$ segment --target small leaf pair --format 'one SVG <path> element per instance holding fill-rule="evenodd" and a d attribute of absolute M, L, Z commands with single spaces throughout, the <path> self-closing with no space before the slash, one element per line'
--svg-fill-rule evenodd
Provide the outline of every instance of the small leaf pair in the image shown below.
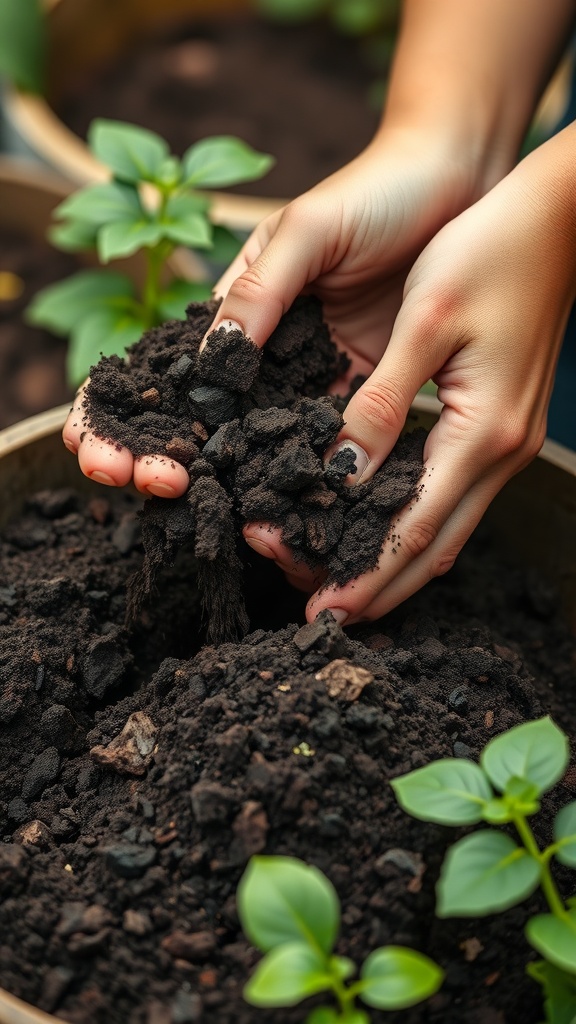
<path fill-rule="evenodd" d="M 356 995 L 370 1006 L 391 1010 L 411 1006 L 435 992 L 441 983 L 444 972 L 423 954 L 401 947 L 383 947 L 371 953 L 362 966 L 359 980 L 348 986 L 344 984 L 357 970 L 348 958 L 333 955 L 340 924 L 340 909 L 337 894 L 329 881 L 319 870 L 296 859 L 285 857 L 253 857 L 240 883 L 238 891 L 238 910 L 245 933 L 251 942 L 266 954 L 244 989 L 245 1000 L 259 1007 L 291 1006 L 312 995 L 331 990 L 338 1000 L 339 1009 L 326 1006 L 318 1007 L 307 1017 L 307 1024 L 365 1024 L 369 1019 L 366 1012 L 354 1006 Z"/>

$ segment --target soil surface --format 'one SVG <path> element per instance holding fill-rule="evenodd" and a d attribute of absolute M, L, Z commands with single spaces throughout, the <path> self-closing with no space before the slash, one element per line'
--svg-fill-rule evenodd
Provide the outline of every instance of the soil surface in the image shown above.
<path fill-rule="evenodd" d="M 73 273 L 77 268 L 76 261 L 69 256 L 56 251 L 49 245 L 22 233 L 3 230 L 0 234 L 0 429 L 20 420 L 68 401 L 72 396 L 65 377 L 66 341 L 38 328 L 23 324 L 23 314 L 35 294 L 41 289 Z"/>
<path fill-rule="evenodd" d="M 189 553 L 161 580 L 156 601 L 128 631 L 124 625 L 126 583 L 142 557 L 135 498 L 96 489 L 94 498 L 81 498 L 68 490 L 36 494 L 1 539 L 0 684 L 2 688 L 0 750 L 0 986 L 74 1024 L 256 1024 L 298 1024 L 304 1010 L 257 1011 L 242 1002 L 241 988 L 258 957 L 240 932 L 233 895 L 248 858 L 255 852 L 296 855 L 326 871 L 339 892 L 344 912 L 338 952 L 360 961 L 378 944 L 405 943 L 426 951 L 447 969 L 446 985 L 424 1006 L 395 1015 L 373 1013 L 376 1024 L 536 1024 L 543 1018 L 536 988 L 523 972 L 531 953 L 521 934 L 526 912 L 540 907 L 539 898 L 493 919 L 434 921 L 432 892 L 442 855 L 454 832 L 412 820 L 397 808 L 388 779 L 443 755 L 476 758 L 490 736 L 549 710 L 573 738 L 576 734 L 575 645 L 558 616 L 554 593 L 531 575 L 497 561 L 488 538 L 479 532 L 453 570 L 380 623 L 343 633 L 328 615 L 314 625 L 277 625 L 302 621 L 303 598 L 286 588 L 279 571 L 254 559 L 252 633 L 241 643 L 199 647 L 198 600 Z M 546 803 L 538 831 L 547 840 L 551 811 L 576 795 L 575 765 Z"/>
<path fill-rule="evenodd" d="M 243 635 L 248 629 L 237 544 L 242 524 L 258 520 L 280 528 L 296 559 L 323 570 L 326 582 L 342 584 L 375 567 L 385 539 L 396 552 L 402 541 L 394 526 L 396 513 L 420 494 L 425 431 L 419 430 L 404 435 L 371 480 L 351 488 L 345 481 L 356 465 L 350 448 L 337 453 L 325 464 L 324 453 L 341 429 L 346 400 L 325 396 L 326 388 L 341 376 L 349 362 L 331 340 L 316 298 L 299 298 L 281 321 L 262 351 L 238 330 L 212 332 L 202 353 L 197 350 L 218 308 L 214 302 L 188 306 L 187 321 L 172 321 L 149 332 L 129 352 L 127 359 L 108 357 L 92 368 L 82 421 L 98 435 L 126 445 L 136 457 L 159 452 L 184 465 L 190 474 L 190 487 L 180 499 L 172 501 L 156 498 L 146 504 L 142 521 L 146 562 L 131 588 L 132 613 L 154 589 L 156 573 L 183 543 L 193 541 L 199 564 L 199 584 L 207 616 L 209 640 L 219 641 Z"/>
<path fill-rule="evenodd" d="M 379 120 L 379 104 L 369 102 L 370 88 L 379 76 L 360 43 L 344 38 L 323 24 L 279 27 L 247 15 L 241 19 L 220 17 L 204 24 L 195 22 L 172 35 L 135 45 L 121 59 L 73 83 L 56 106 L 60 116 L 78 134 L 85 137 L 92 118 L 106 117 L 128 121 L 153 129 L 166 138 L 175 153 L 181 154 L 192 144 L 205 136 L 232 134 L 276 158 L 277 164 L 262 181 L 238 187 L 235 191 L 258 195 L 291 197 L 306 190 L 356 156 L 372 138 Z"/>

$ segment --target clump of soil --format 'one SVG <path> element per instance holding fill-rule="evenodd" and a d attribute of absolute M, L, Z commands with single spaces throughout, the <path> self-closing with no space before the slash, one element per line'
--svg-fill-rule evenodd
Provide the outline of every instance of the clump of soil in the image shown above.
<path fill-rule="evenodd" d="M 44 287 L 73 273 L 77 266 L 76 261 L 68 255 L 54 251 L 49 245 L 22 232 L 3 229 L 0 235 L 0 429 L 29 416 L 66 402 L 70 399 L 72 393 L 66 382 L 65 368 L 66 342 L 46 331 L 23 323 L 23 314 L 35 294 Z"/>
<path fill-rule="evenodd" d="M 539 897 L 492 919 L 434 921 L 434 882 L 452 830 L 420 823 L 400 812 L 388 783 L 395 776 L 441 756 L 476 757 L 494 734 L 550 710 L 572 737 L 576 731 L 576 701 L 569 687 L 576 650 L 548 589 L 493 557 L 490 540 L 478 535 L 455 569 L 381 623 L 344 634 L 327 613 L 312 625 L 257 630 L 243 640 L 184 654 L 181 645 L 193 637 L 195 591 L 186 565 L 171 571 L 160 594 L 171 594 L 171 604 L 152 608 L 130 633 L 123 626 L 123 585 L 141 556 L 133 498 L 119 493 L 85 500 L 62 490 L 37 494 L 0 542 L 0 555 L 8 573 L 0 643 L 10 636 L 22 668 L 36 667 L 26 698 L 0 732 L 0 986 L 73 1024 L 285 1024 L 299 1024 L 312 1005 L 262 1012 L 245 1005 L 241 989 L 258 957 L 241 933 L 235 906 L 235 889 L 250 855 L 257 853 L 296 855 L 326 871 L 339 893 L 344 911 L 338 952 L 361 962 L 374 947 L 384 943 L 410 944 L 436 958 L 448 972 L 442 991 L 424 1005 L 398 1014 L 372 1013 L 374 1024 L 535 1024 L 543 1018 L 535 985 L 523 972 L 531 951 L 520 937 L 526 914 L 543 908 Z M 87 691 L 82 658 L 93 642 L 111 636 L 126 668 L 122 679 L 99 695 Z M 540 841 L 548 840 L 549 823 L 557 805 L 575 797 L 573 768 L 537 817 Z M 53 631 L 61 628 L 65 609 L 66 629 L 59 634 L 65 656 L 56 664 Z M 262 621 L 271 595 L 264 589 L 254 621 Z M 278 575 L 276 594 L 281 601 L 284 587 Z"/>
<path fill-rule="evenodd" d="M 369 103 L 369 92 L 375 79 L 375 69 L 367 59 L 361 41 L 342 37 L 325 25 L 277 26 L 246 13 L 240 18 L 218 16 L 204 22 L 199 19 L 164 38 L 157 30 L 149 42 L 133 40 L 130 48 L 96 72 L 85 71 L 69 84 L 64 95 L 56 98 L 55 106 L 63 120 L 76 132 L 85 137 L 93 117 L 108 117 L 140 124 L 158 132 L 178 155 L 201 138 L 222 134 L 239 136 L 257 149 L 275 155 L 276 165 L 262 181 L 239 186 L 234 191 L 257 195 L 290 197 L 305 191 L 355 157 L 371 140 L 379 121 L 379 103 Z"/>
<path fill-rule="evenodd" d="M 176 500 L 153 499 L 145 505 L 142 524 L 146 561 L 132 588 L 132 607 L 137 609 L 154 586 L 157 573 L 185 542 L 193 543 L 198 564 L 199 586 L 207 614 L 209 640 L 216 641 L 244 634 L 249 626 L 242 593 L 241 560 L 235 548 L 242 524 L 257 520 L 282 528 L 282 538 L 298 559 L 325 570 L 327 584 L 343 584 L 374 567 L 397 512 L 419 494 L 425 433 L 421 429 L 403 436 L 371 481 L 350 488 L 345 481 L 356 465 L 350 448 L 335 455 L 324 465 L 323 455 L 343 425 L 345 401 L 325 396 L 326 388 L 342 374 L 348 362 L 332 342 L 317 300 L 311 297 L 298 299 L 260 352 L 239 330 L 213 332 L 201 354 L 197 349 L 217 310 L 215 303 L 190 305 L 186 321 L 173 321 L 149 332 L 130 350 L 128 359 L 105 358 L 93 369 L 85 401 L 85 421 L 100 436 L 126 445 L 137 457 L 160 452 L 186 466 L 191 483 L 184 497 Z"/>

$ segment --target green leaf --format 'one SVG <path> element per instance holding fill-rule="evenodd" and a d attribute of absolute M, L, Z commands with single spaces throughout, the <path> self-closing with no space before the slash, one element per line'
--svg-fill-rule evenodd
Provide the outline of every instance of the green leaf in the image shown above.
<path fill-rule="evenodd" d="M 291 22 L 304 22 L 314 19 L 327 8 L 330 0 L 257 0 L 258 9 L 267 17 L 280 21 Z"/>
<path fill-rule="evenodd" d="M 46 53 L 46 25 L 44 7 L 40 0 L 3 0 L 0 4 L 0 76 L 5 77 L 18 88 L 40 94 L 43 90 Z"/>
<path fill-rule="evenodd" d="M 158 312 L 162 320 L 177 319 L 185 319 L 186 308 L 190 303 L 207 301 L 212 295 L 212 285 L 206 282 L 192 282 L 180 279 L 174 279 L 169 285 L 166 290 L 161 293 L 158 304 Z"/>
<path fill-rule="evenodd" d="M 48 237 L 54 246 L 64 251 L 76 251 L 96 248 L 98 228 L 93 224 L 76 219 L 70 222 L 51 226 L 48 231 Z"/>
<path fill-rule="evenodd" d="M 160 165 L 156 173 L 155 181 L 157 185 L 166 189 L 175 187 L 180 183 L 182 172 L 181 162 L 176 156 L 168 156 Z"/>
<path fill-rule="evenodd" d="M 227 266 L 233 261 L 238 254 L 243 244 L 242 240 L 234 233 L 224 226 L 218 225 L 213 227 L 212 243 L 212 247 L 209 254 L 209 260 L 213 263 L 223 264 Z"/>
<path fill-rule="evenodd" d="M 89 145 L 96 158 L 112 169 L 114 176 L 122 181 L 133 182 L 145 181 L 154 182 L 165 170 L 165 161 L 170 156 L 168 147 L 164 140 L 157 134 L 141 127 L 123 122 L 104 119 L 95 119 L 90 126 L 88 134 Z"/>
<path fill-rule="evenodd" d="M 77 219 L 99 226 L 118 221 L 140 221 L 144 213 L 137 190 L 132 186 L 115 182 L 85 187 L 66 198 L 54 211 L 54 216 L 59 219 Z"/>
<path fill-rule="evenodd" d="M 26 311 L 26 318 L 28 322 L 48 328 L 58 334 L 66 335 L 74 329 L 80 320 L 90 313 L 99 310 L 103 305 L 112 306 L 125 306 L 128 300 L 134 300 L 134 288 L 130 279 L 124 275 L 113 271 L 93 270 L 80 271 L 80 272 L 37 293 Z"/>
<path fill-rule="evenodd" d="M 513 814 L 506 800 L 502 798 L 495 797 L 485 805 L 482 817 L 485 822 L 495 825 L 502 825 L 512 820 Z"/>
<path fill-rule="evenodd" d="M 461 916 L 483 916 L 503 910 L 523 900 L 534 891 L 540 881 L 540 864 L 522 848 L 518 847 L 510 837 L 498 831 L 483 830 L 464 837 L 450 848 L 443 863 L 437 887 L 437 913 L 438 917 Z"/>
<path fill-rule="evenodd" d="M 144 324 L 134 311 L 127 307 L 121 308 L 103 308 L 93 312 L 83 318 L 74 331 L 70 339 L 67 361 L 67 377 L 72 386 L 76 386 L 84 380 L 89 373 L 91 368 L 101 357 L 115 354 L 122 355 L 128 347 L 139 339 L 146 328 Z"/>
<path fill-rule="evenodd" d="M 183 194 L 169 198 L 161 223 L 164 234 L 174 242 L 196 248 L 210 248 L 212 243 L 212 227 L 205 212 L 198 206 L 197 197 Z"/>
<path fill-rule="evenodd" d="M 304 941 L 329 956 L 335 942 L 338 930 L 340 914 L 338 897 L 331 883 L 318 869 L 294 858 L 256 856 L 251 859 L 239 884 L 237 896 L 238 910 L 243 929 L 251 942 L 265 952 L 287 942 Z"/>
<path fill-rule="evenodd" d="M 388 1010 L 395 1010 L 410 1007 L 427 998 L 438 990 L 444 977 L 444 971 L 425 955 L 405 947 L 397 946 L 388 946 L 377 949 L 368 956 L 361 969 L 362 986 L 360 992 L 361 999 L 372 1007 Z"/>
<path fill-rule="evenodd" d="M 112 259 L 130 255 L 144 247 L 157 245 L 165 235 L 164 227 L 157 222 L 145 219 L 137 221 L 117 221 L 106 225 L 99 230 L 97 240 L 98 254 L 102 263 L 107 263 Z"/>
<path fill-rule="evenodd" d="M 350 1008 L 342 1014 L 333 1007 L 323 1006 L 315 1008 L 306 1018 L 305 1024 L 370 1024 L 370 1019 L 368 1014 L 364 1011 L 355 1007 Z"/>
<path fill-rule="evenodd" d="M 343 981 L 344 981 L 351 977 L 356 972 L 356 967 L 353 961 L 346 957 L 336 956 L 332 956 L 329 961 L 329 968 L 331 973 L 336 977 Z"/>
<path fill-rule="evenodd" d="M 570 803 L 560 810 L 556 818 L 554 824 L 554 834 L 555 842 L 560 845 L 555 854 L 560 862 L 576 869 L 576 801 Z"/>
<path fill-rule="evenodd" d="M 243 991 L 244 999 L 253 1005 L 261 1007 L 292 1006 L 311 995 L 322 991 L 330 987 L 330 975 L 327 969 L 326 959 L 321 953 L 302 942 L 290 942 L 272 949 L 259 964 Z"/>
<path fill-rule="evenodd" d="M 542 988 L 544 997 L 544 1006 L 547 1024 L 576 1024 L 576 976 L 570 974 L 545 961 L 536 961 L 528 964 L 526 970 L 528 975 L 534 979 Z"/>
<path fill-rule="evenodd" d="M 546 717 L 517 726 L 491 740 L 482 753 L 481 762 L 483 768 L 496 788 L 503 792 L 513 776 L 533 783 L 539 794 L 551 788 L 563 775 L 569 759 L 569 749 L 567 737 L 553 722 L 550 717 Z"/>
<path fill-rule="evenodd" d="M 332 20 L 336 28 L 345 35 L 358 36 L 368 34 L 378 28 L 382 20 L 382 0 L 335 0 L 331 14 Z"/>
<path fill-rule="evenodd" d="M 536 915 L 529 920 L 525 929 L 527 940 L 548 961 L 571 974 L 576 975 L 576 910 L 569 910 L 564 918 L 559 918 L 551 914 Z"/>
<path fill-rule="evenodd" d="M 183 156 L 183 177 L 186 184 L 201 188 L 218 188 L 259 179 L 267 173 L 275 162 L 272 156 L 259 153 L 243 141 L 233 136 L 213 136 L 199 141 L 189 148 Z"/>
<path fill-rule="evenodd" d="M 465 759 L 448 758 L 439 760 L 393 780 L 391 784 L 399 803 L 408 813 L 422 820 L 448 824 L 474 824 L 482 819 L 484 807 L 493 796 L 492 790 L 484 774 L 479 766 Z"/>

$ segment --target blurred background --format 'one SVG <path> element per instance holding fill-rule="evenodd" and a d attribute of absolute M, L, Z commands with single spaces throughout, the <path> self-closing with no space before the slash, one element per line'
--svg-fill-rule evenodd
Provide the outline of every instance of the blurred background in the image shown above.
<path fill-rule="evenodd" d="M 70 399 L 73 383 L 66 378 L 66 339 L 25 323 L 25 310 L 38 290 L 67 276 L 94 258 L 56 250 L 46 239 L 52 210 L 69 190 L 105 179 L 106 175 L 85 144 L 88 127 L 95 117 L 119 119 L 154 130 L 166 139 L 174 153 L 181 155 L 191 144 L 209 135 L 234 135 L 275 158 L 274 168 L 261 180 L 212 195 L 212 219 L 225 229 L 208 257 L 181 253 L 183 272 L 210 284 L 234 255 L 243 239 L 262 217 L 349 161 L 368 143 L 378 123 L 399 24 L 400 0 L 57 0 L 0 0 L 0 152 L 0 428 Z M 572 59 L 567 55 L 550 85 L 525 142 L 525 150 L 539 143 L 556 125 L 566 106 Z M 128 271 L 139 277 L 138 261 Z"/>

